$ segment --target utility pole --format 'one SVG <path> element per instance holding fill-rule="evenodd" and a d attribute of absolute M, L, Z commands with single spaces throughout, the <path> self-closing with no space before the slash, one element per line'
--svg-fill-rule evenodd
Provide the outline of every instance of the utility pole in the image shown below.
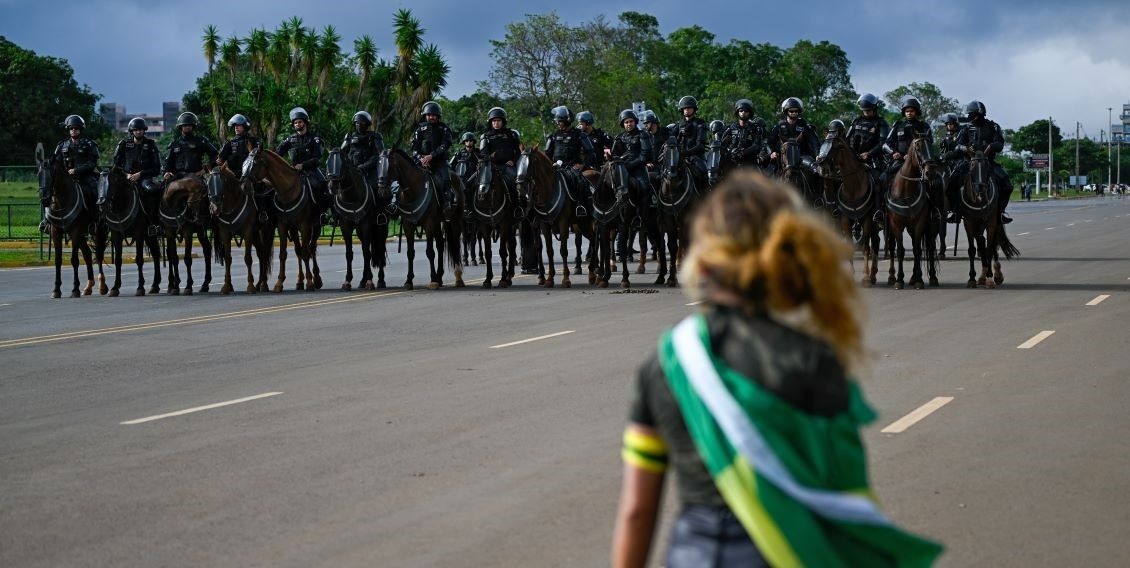
<path fill-rule="evenodd" d="M 1081 124 L 1077 121 L 1075 140 L 1075 190 L 1078 192 L 1080 188 L 1079 169 L 1079 157 L 1080 153 L 1079 146 L 1079 139 Z"/>
<path fill-rule="evenodd" d="M 1052 199 L 1053 185 L 1054 159 L 1054 154 L 1052 130 L 1052 117 L 1049 116 L 1048 121 L 1048 152 L 1049 158 L 1048 191 L 1048 198 Z"/>
<path fill-rule="evenodd" d="M 1111 185 L 1113 181 L 1111 175 L 1111 146 L 1113 130 L 1112 117 L 1112 107 L 1108 107 L 1108 122 L 1110 125 L 1111 130 L 1107 140 L 1108 152 L 1108 169 L 1107 186 L 1108 192 L 1111 188 Z"/>

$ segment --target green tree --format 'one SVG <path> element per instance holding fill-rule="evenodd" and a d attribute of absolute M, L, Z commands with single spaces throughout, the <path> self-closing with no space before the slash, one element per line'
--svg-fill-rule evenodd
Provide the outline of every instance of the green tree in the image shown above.
<path fill-rule="evenodd" d="M 42 142 L 49 153 L 56 142 L 66 136 L 60 125 L 66 116 L 77 113 L 87 121 L 86 135 L 97 140 L 110 129 L 96 118 L 95 105 L 100 97 L 85 85 L 80 86 L 75 80 L 73 69 L 65 59 L 37 55 L 0 36 L 0 98 L 5 108 L 5 125 L 0 130 L 0 155 L 4 156 L 5 164 L 33 164 L 35 144 Z"/>
<path fill-rule="evenodd" d="M 943 95 L 939 87 L 927 81 L 922 83 L 913 82 L 908 85 L 901 86 L 885 93 L 883 97 L 887 103 L 887 107 L 897 114 L 899 110 L 900 101 L 903 96 L 910 95 L 916 97 L 922 106 L 923 114 L 923 119 L 929 122 L 936 122 L 941 115 L 950 112 L 961 113 L 961 105 L 957 99 Z"/>
<path fill-rule="evenodd" d="M 1049 119 L 1039 119 L 1014 131 L 1010 130 L 1005 133 L 1013 151 L 1017 152 L 1026 151 L 1038 154 L 1048 154 L 1049 130 Z M 1051 128 L 1052 148 L 1056 149 L 1063 145 L 1063 138 L 1059 127 L 1052 122 Z"/>

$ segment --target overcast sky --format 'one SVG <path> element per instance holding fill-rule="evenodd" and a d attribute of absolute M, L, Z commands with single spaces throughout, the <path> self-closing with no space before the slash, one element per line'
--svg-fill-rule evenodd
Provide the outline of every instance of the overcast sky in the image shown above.
<path fill-rule="evenodd" d="M 491 66 L 489 40 L 502 38 L 506 22 L 524 19 L 525 13 L 557 12 L 574 25 L 603 12 L 610 19 L 627 10 L 655 14 L 664 34 L 696 23 L 714 33 L 722 43 L 734 38 L 789 47 L 799 39 L 826 40 L 843 47 L 852 63 L 850 73 L 857 91 L 881 93 L 913 81 L 936 83 L 944 94 L 964 102 L 976 98 L 986 103 L 991 118 L 1011 129 L 1048 115 L 1073 135 L 1075 121 L 1082 122 L 1085 133 L 1095 138 L 1107 125 L 1107 107 L 1112 107 L 1116 123 L 1123 103 L 1130 103 L 1130 23 L 1126 1 L 952 0 L 937 4 L 945 9 L 926 11 L 919 2 L 866 1 L 750 2 L 693 1 L 603 2 L 584 0 L 556 3 L 536 1 L 455 2 L 434 0 L 322 1 L 275 0 L 268 2 L 199 0 L 172 2 L 164 0 L 0 0 L 0 34 L 24 48 L 69 60 L 79 81 L 103 96 L 103 101 L 125 104 L 129 112 L 159 114 L 162 101 L 179 99 L 205 70 L 200 37 L 206 24 L 216 24 L 222 36 L 244 36 L 254 27 L 273 29 L 284 19 L 297 15 L 310 27 L 336 26 L 345 51 L 352 51 L 352 40 L 367 32 L 376 41 L 383 57 L 392 55 L 391 16 L 399 7 L 410 7 L 427 30 L 426 40 L 440 46 L 452 69 L 444 96 L 454 98 L 474 91 Z"/>

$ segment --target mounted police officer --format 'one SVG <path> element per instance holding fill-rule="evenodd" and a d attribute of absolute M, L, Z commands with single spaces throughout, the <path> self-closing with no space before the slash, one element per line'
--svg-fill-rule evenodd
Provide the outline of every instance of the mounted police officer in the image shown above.
<path fill-rule="evenodd" d="M 611 149 L 613 139 L 604 131 L 598 128 L 594 128 L 594 117 L 592 113 L 588 111 L 581 111 L 577 116 L 577 121 L 580 129 L 589 139 L 594 151 L 590 160 L 589 165 L 594 169 L 599 169 L 603 164 L 605 157 Z"/>
<path fill-rule="evenodd" d="M 516 174 L 516 162 L 522 151 L 522 147 L 518 132 L 507 127 L 507 118 L 506 111 L 500 107 L 493 107 L 488 112 L 487 118 L 490 128 L 480 138 L 479 151 L 480 157 L 484 162 L 488 161 L 499 169 L 507 186 L 519 204 L 519 208 L 524 210 L 526 201 L 524 196 L 518 195 L 515 184 Z M 517 211 L 516 215 L 524 218 L 524 211 Z M 480 191 L 486 190 L 480 187 Z"/>
<path fill-rule="evenodd" d="M 288 155 L 292 165 L 308 180 L 321 213 L 325 215 L 329 209 L 330 203 L 330 196 L 328 192 L 328 185 L 324 174 L 320 169 L 320 162 L 325 149 L 324 141 L 318 136 L 309 130 L 309 114 L 301 107 L 296 107 L 290 111 L 289 116 L 294 133 L 277 146 L 275 152 L 284 156 Z"/>
<path fill-rule="evenodd" d="M 633 194 L 633 201 L 641 207 L 650 202 L 650 184 L 647 167 L 652 152 L 650 135 L 637 127 L 638 121 L 637 115 L 630 109 L 624 109 L 618 116 L 623 131 L 613 141 L 610 158 L 622 161 L 626 166 L 630 179 L 630 190 Z M 620 193 L 615 197 L 619 200 L 623 199 L 624 195 Z"/>
<path fill-rule="evenodd" d="M 470 132 L 464 132 L 460 138 L 460 143 L 462 147 L 453 157 L 451 161 L 451 166 L 457 171 L 461 171 L 462 175 L 460 178 L 464 185 L 465 192 L 468 192 L 473 185 L 473 177 L 479 166 L 480 156 L 475 145 L 475 136 Z M 465 198 L 469 200 L 471 196 L 465 194 Z"/>
<path fill-rule="evenodd" d="M 783 117 L 769 133 L 767 142 L 770 150 L 770 159 L 776 162 L 779 158 L 782 145 L 786 140 L 796 141 L 800 150 L 802 166 L 814 172 L 815 158 L 818 152 L 819 139 L 814 129 L 801 115 L 803 111 L 803 104 L 797 97 L 790 97 L 781 103 L 780 108 Z"/>
<path fill-rule="evenodd" d="M 154 179 L 160 174 L 161 164 L 158 147 L 153 140 L 145 136 L 148 126 L 143 118 L 135 117 L 129 121 L 127 126 L 130 136 L 122 139 L 117 145 L 113 159 L 113 165 L 121 169 L 127 174 L 127 178 L 141 189 L 141 197 L 143 205 L 151 221 L 154 221 L 150 229 L 151 234 L 158 234 L 155 223 L 157 209 L 161 195 L 160 186 Z M 107 196 L 100 193 L 98 197 L 98 204 L 102 206 Z"/>
<path fill-rule="evenodd" d="M 679 148 L 697 184 L 701 187 L 706 187 L 706 178 L 707 170 L 705 160 L 705 155 L 708 137 L 708 130 L 706 122 L 697 116 L 698 104 L 696 99 L 692 96 L 684 96 L 679 100 L 678 107 L 682 115 L 682 119 L 676 127 L 674 135 Z"/>
<path fill-rule="evenodd" d="M 594 162 L 597 151 L 594 147 L 592 138 L 579 128 L 572 126 L 573 115 L 566 106 L 558 106 L 552 110 L 557 130 L 548 136 L 545 145 L 545 152 L 558 170 L 563 172 L 574 192 L 576 199 L 585 203 L 578 203 L 578 216 L 587 215 L 584 205 L 588 203 L 592 190 L 591 186 L 581 173 Z"/>
<path fill-rule="evenodd" d="M 957 223 L 958 217 L 955 206 L 958 197 L 955 193 L 951 193 L 950 179 L 952 178 L 953 170 L 961 160 L 965 157 L 963 153 L 956 151 L 957 137 L 960 127 L 959 117 L 956 113 L 950 112 L 939 117 L 939 121 L 945 125 L 945 134 L 938 143 L 942 162 L 946 171 L 946 198 L 950 204 L 951 213 L 946 222 Z"/>
<path fill-rule="evenodd" d="M 763 122 L 755 118 L 752 101 L 748 99 L 736 100 L 734 113 L 737 120 L 728 127 L 723 136 L 723 145 L 727 150 L 730 160 L 739 166 L 756 167 L 764 163 L 768 157 L 768 150 L 766 144 L 766 133 Z"/>
<path fill-rule="evenodd" d="M 645 110 L 642 117 L 644 133 L 648 135 L 651 148 L 651 153 L 647 165 L 649 177 L 653 185 L 656 184 L 659 173 L 655 165 L 659 162 L 662 149 L 670 137 L 669 131 L 666 126 L 661 125 L 655 112 L 650 110 Z"/>
<path fill-rule="evenodd" d="M 94 204 L 97 184 L 97 163 L 100 154 L 97 145 L 91 140 L 82 135 L 85 129 L 85 121 L 79 115 L 69 115 L 64 121 L 63 126 L 69 137 L 58 143 L 54 151 L 52 159 L 62 162 L 68 173 L 81 187 L 88 204 Z M 50 188 L 40 187 L 40 201 L 45 207 L 50 205 Z"/>
<path fill-rule="evenodd" d="M 243 114 L 235 114 L 229 119 L 228 124 L 235 134 L 223 147 L 219 153 L 217 164 L 222 167 L 226 164 L 229 169 L 238 176 L 241 175 L 242 165 L 252 149 L 260 146 L 260 140 L 250 133 L 250 122 Z"/>
<path fill-rule="evenodd" d="M 453 132 L 442 120 L 442 113 L 440 105 L 434 101 L 428 101 L 420 108 L 423 119 L 418 125 L 414 133 L 411 144 L 412 155 L 422 167 L 431 171 L 440 187 L 436 188 L 443 202 L 445 211 L 449 212 L 457 205 L 457 197 L 451 187 L 448 161 L 450 148 L 453 141 Z"/>
<path fill-rule="evenodd" d="M 986 118 L 986 107 L 981 101 L 973 100 L 964 107 L 966 123 L 958 133 L 955 142 L 955 151 L 962 155 L 969 156 L 976 152 L 982 152 L 992 165 L 992 176 L 996 182 L 998 194 L 998 207 L 1001 213 L 1002 224 L 1012 223 L 1012 219 L 1005 212 L 1013 190 L 1009 176 L 995 159 L 1002 150 L 1005 142 L 1002 130 L 998 124 Z M 955 166 L 949 185 L 956 191 L 969 169 L 969 162 L 963 159 Z"/>
<path fill-rule="evenodd" d="M 911 149 L 911 145 L 914 138 L 925 138 L 928 144 L 934 144 L 932 130 L 927 122 L 922 119 L 922 109 L 919 100 L 915 97 L 906 94 L 900 101 L 900 110 L 903 118 L 896 123 L 889 133 L 883 145 L 884 151 L 890 155 L 892 161 L 881 178 L 880 191 L 876 192 L 877 201 L 875 215 L 876 222 L 881 222 L 885 215 L 886 195 L 893 178 L 902 167 L 906 155 Z M 934 208 L 940 208 L 941 204 L 934 204 Z"/>
<path fill-rule="evenodd" d="M 879 100 L 873 93 L 863 93 L 856 102 L 862 114 L 854 119 L 847 134 L 849 146 L 862 162 L 871 167 L 882 170 L 884 163 L 883 145 L 889 134 L 889 126 L 885 119 L 878 113 Z"/>
<path fill-rule="evenodd" d="M 205 168 L 209 170 L 215 166 L 218 150 L 209 140 L 195 133 L 199 123 L 197 116 L 189 111 L 178 116 L 176 127 L 179 135 L 169 146 L 168 153 L 162 166 L 163 176 L 166 183 L 191 175 L 199 175 Z"/>
<path fill-rule="evenodd" d="M 351 119 L 355 129 L 346 135 L 340 148 L 343 157 L 360 170 L 362 174 L 373 189 L 377 186 L 377 169 L 380 156 L 384 149 L 383 136 L 378 132 L 371 130 L 372 118 L 368 112 L 362 110 L 355 113 Z"/>

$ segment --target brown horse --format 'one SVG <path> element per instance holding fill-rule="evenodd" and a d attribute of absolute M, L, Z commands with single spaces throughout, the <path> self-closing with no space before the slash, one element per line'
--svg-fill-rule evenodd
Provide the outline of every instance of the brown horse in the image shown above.
<path fill-rule="evenodd" d="M 565 289 L 571 287 L 568 248 L 570 230 L 587 238 L 591 247 L 595 241 L 591 216 L 578 217 L 578 203 L 572 191 L 590 191 L 588 187 L 570 188 L 564 173 L 556 171 L 548 156 L 535 146 L 523 152 L 517 164 L 517 183 L 519 192 L 525 194 L 529 200 L 533 222 L 540 231 L 544 240 L 548 261 L 548 279 L 543 275 L 539 277 L 539 284 L 554 288 L 555 270 L 555 260 L 552 245 L 553 233 L 557 235 L 563 268 L 562 285 Z M 589 284 L 595 283 L 596 258 L 590 256 L 589 267 Z"/>
<path fill-rule="evenodd" d="M 798 140 L 786 140 L 782 141 L 781 146 L 778 151 L 778 162 L 777 177 L 797 189 L 805 202 L 817 209 L 823 208 L 823 190 L 814 173 L 804 166 L 800 143 Z"/>
<path fill-rule="evenodd" d="M 61 298 L 61 272 L 64 236 L 70 239 L 71 247 L 71 263 L 74 275 L 71 297 L 79 297 L 79 251 L 81 250 L 87 269 L 87 282 L 80 295 L 90 295 L 93 289 L 94 274 L 91 250 L 87 240 L 88 231 L 94 226 L 95 247 L 99 264 L 100 294 L 106 294 L 108 290 L 103 277 L 101 265 L 106 236 L 105 228 L 97 223 L 97 213 L 92 204 L 88 203 L 83 190 L 78 181 L 68 174 L 64 164 L 59 160 L 43 158 L 41 148 L 37 148 L 38 178 L 41 194 L 41 201 L 46 208 L 45 216 L 50 228 L 50 235 L 55 253 L 55 281 L 51 298 Z"/>
<path fill-rule="evenodd" d="M 993 164 L 983 153 L 979 152 L 970 159 L 969 166 L 956 207 L 960 210 L 969 245 L 969 279 L 966 287 L 975 288 L 979 285 L 992 288 L 1003 283 L 1004 279 L 999 260 L 999 253 L 1003 252 L 1007 260 L 1020 255 L 1018 249 L 1012 244 L 1000 219 L 998 204 L 998 188 L 992 174 Z M 975 256 L 980 257 L 982 268 L 980 276 L 975 280 Z"/>
<path fill-rule="evenodd" d="M 611 274 L 616 268 L 613 260 L 612 239 L 614 234 L 616 239 L 616 252 L 620 259 L 622 276 L 620 287 L 626 289 L 630 288 L 628 252 L 631 246 L 629 242 L 629 225 L 636 217 L 638 206 L 632 199 L 629 189 L 631 180 L 627 167 L 623 161 L 613 159 L 605 163 L 601 169 L 599 183 L 593 197 L 593 215 L 598 246 L 598 286 L 604 288 L 608 286 Z"/>
<path fill-rule="evenodd" d="M 430 267 L 429 289 L 437 289 L 443 286 L 443 265 L 445 248 L 448 261 L 455 274 L 455 287 L 463 287 L 460 245 L 462 217 L 454 214 L 451 219 L 445 221 L 443 207 L 440 202 L 435 178 L 430 172 L 420 168 L 408 154 L 399 149 L 385 149 L 380 156 L 377 173 L 379 192 L 391 192 L 392 182 L 398 183 L 397 204 L 402 233 L 408 237 L 408 273 L 404 287 L 409 290 L 414 288 L 414 266 L 416 229 L 423 228 L 426 238 L 426 252 Z M 456 177 L 451 175 L 451 182 L 454 189 L 460 187 Z M 457 190 L 457 200 L 462 201 L 461 192 Z"/>
<path fill-rule="evenodd" d="M 321 231 L 320 214 L 314 196 L 315 188 L 311 187 L 308 179 L 275 152 L 257 146 L 251 149 L 243 164 L 241 177 L 256 182 L 266 182 L 274 189 L 275 195 L 273 200 L 280 242 L 279 257 L 279 273 L 272 291 L 278 293 L 283 291 L 286 264 L 288 237 L 298 236 L 294 246 L 298 264 L 296 290 L 314 291 L 323 287 L 316 256 L 317 242 Z"/>
<path fill-rule="evenodd" d="M 684 251 L 688 250 L 689 242 L 689 223 L 700 195 L 699 189 L 685 162 L 677 145 L 669 142 L 665 146 L 660 158 L 659 189 L 657 195 L 658 211 L 654 230 L 647 231 L 654 243 L 657 251 L 658 269 L 655 285 L 665 284 L 668 288 L 678 286 L 678 266 Z"/>
<path fill-rule="evenodd" d="M 486 256 L 486 277 L 483 283 L 484 288 L 491 288 L 493 276 L 492 245 L 492 235 L 497 233 L 499 241 L 500 271 L 499 288 L 511 287 L 514 274 L 517 255 L 517 220 L 514 213 L 516 205 L 511 197 L 510 191 L 505 185 L 501 171 L 492 162 L 490 156 L 486 156 L 479 162 L 479 170 L 475 176 L 478 186 L 473 193 L 474 197 L 468 205 L 479 224 L 481 235 L 484 239 Z"/>
<path fill-rule="evenodd" d="M 184 258 L 186 274 L 183 291 L 185 295 L 193 295 L 192 260 L 192 244 L 194 236 L 199 239 L 204 256 L 205 278 L 199 289 L 201 293 L 208 292 L 211 280 L 211 268 L 212 246 L 208 236 L 208 229 L 211 224 L 208 202 L 205 198 L 205 186 L 203 180 L 194 174 L 171 182 L 167 185 L 158 209 L 159 220 L 165 229 L 166 258 L 168 259 L 168 280 L 167 293 L 171 295 L 181 294 L 180 260 L 177 250 L 177 238 L 183 238 L 185 247 Z"/>
<path fill-rule="evenodd" d="M 346 274 L 342 290 L 352 290 L 353 234 L 357 233 L 360 241 L 363 260 L 363 268 L 359 289 L 370 290 L 386 288 L 384 269 L 387 265 L 385 242 L 388 235 L 389 217 L 383 207 L 391 202 L 391 192 L 380 191 L 380 196 L 365 178 L 364 174 L 354 164 L 343 158 L 339 149 L 332 149 L 327 163 L 327 177 L 335 211 L 346 245 Z M 372 267 L 378 267 L 378 276 L 375 284 Z"/>
<path fill-rule="evenodd" d="M 113 297 L 119 296 L 121 284 L 121 270 L 123 250 L 123 240 L 127 235 L 134 240 L 135 248 L 135 261 L 138 271 L 138 284 L 135 292 L 135 296 L 144 296 L 146 292 L 144 273 L 144 252 L 147 244 L 153 261 L 154 269 L 154 279 L 150 292 L 154 294 L 159 292 L 161 280 L 161 257 L 158 237 L 148 235 L 150 219 L 156 220 L 157 211 L 146 211 L 139 185 L 129 180 L 125 171 L 116 166 L 107 171 L 101 173 L 99 179 L 99 193 L 104 199 L 100 205 L 103 221 L 110 233 L 112 260 L 115 266 L 115 281 L 108 294 Z"/>
<path fill-rule="evenodd" d="M 910 235 L 914 259 L 913 273 L 909 283 L 916 289 L 924 288 L 922 264 L 924 258 L 929 275 L 929 286 L 938 286 L 934 232 L 938 221 L 932 201 L 940 193 L 937 186 L 941 185 L 936 174 L 937 158 L 927 138 L 915 136 L 887 195 L 887 248 L 890 259 L 888 284 L 894 284 L 896 289 L 904 289 L 904 269 L 905 247 L 902 237 L 904 230 Z M 896 279 L 894 264 L 896 253 L 898 258 L 898 270 Z"/>
<path fill-rule="evenodd" d="M 225 265 L 225 276 L 221 294 L 231 294 L 234 290 L 231 278 L 233 239 L 237 234 L 241 237 L 244 248 L 244 261 L 247 271 L 247 293 L 266 292 L 273 262 L 274 225 L 263 222 L 255 199 L 253 186 L 249 183 L 244 183 L 225 165 L 213 169 L 207 181 L 211 211 L 214 222 L 217 256 Z M 258 281 L 253 278 L 252 263 L 252 252 L 253 248 L 259 263 Z"/>
<path fill-rule="evenodd" d="M 861 161 L 842 136 L 829 135 L 824 141 L 816 160 L 819 175 L 833 187 L 826 195 L 835 209 L 834 217 L 838 216 L 841 232 L 846 240 L 853 241 L 852 224 L 859 224 L 862 236 L 860 242 L 864 260 L 862 284 L 876 284 L 880 244 L 879 229 L 873 218 L 874 197 L 880 186 L 877 173 Z"/>

